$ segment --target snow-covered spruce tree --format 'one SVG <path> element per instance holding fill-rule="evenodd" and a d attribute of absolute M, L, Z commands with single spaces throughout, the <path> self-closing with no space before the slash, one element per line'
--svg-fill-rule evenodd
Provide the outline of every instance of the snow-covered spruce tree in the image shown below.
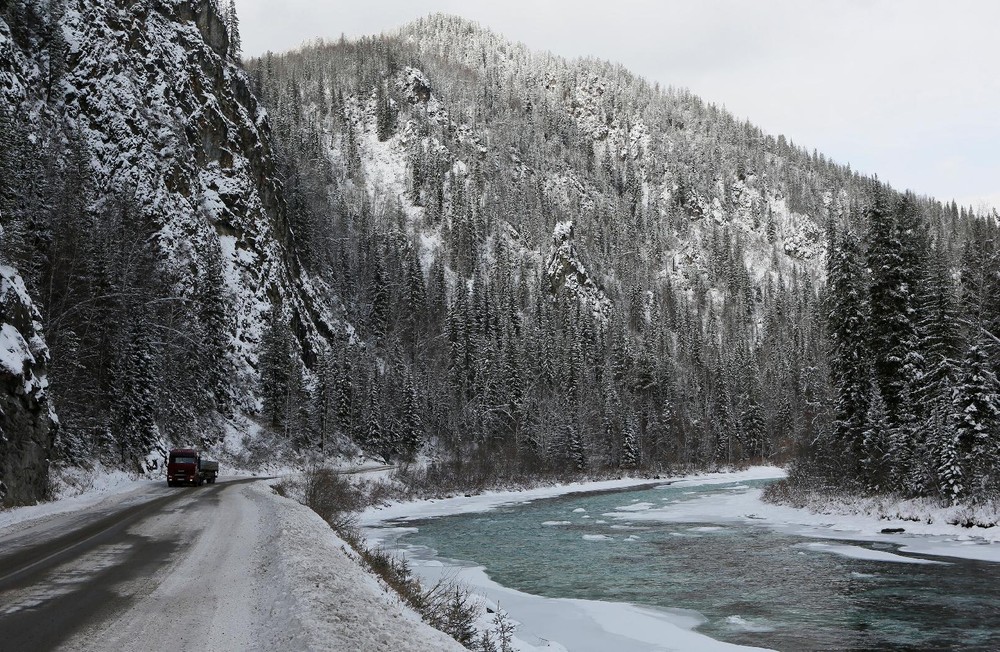
<path fill-rule="evenodd" d="M 621 453 L 621 460 L 620 464 L 622 468 L 629 469 L 637 468 L 641 462 L 641 454 L 639 438 L 638 425 L 634 416 L 630 416 L 626 421 Z"/>
<path fill-rule="evenodd" d="M 345 437 L 353 439 L 356 433 L 355 418 L 354 374 L 355 370 L 349 353 L 345 351 L 335 369 L 334 386 L 336 405 L 336 425 L 339 433 Z"/>
<path fill-rule="evenodd" d="M 280 305 L 273 305 L 262 336 L 259 352 L 260 393 L 262 400 L 264 417 L 272 427 L 278 430 L 284 430 L 287 424 L 289 401 L 289 394 L 292 388 L 292 375 L 293 367 L 296 363 L 292 355 L 291 336 L 287 320 Z"/>
<path fill-rule="evenodd" d="M 963 474 L 967 479 L 966 490 L 972 493 L 970 497 L 981 500 L 995 495 L 1000 487 L 1000 383 L 992 369 L 992 362 L 986 350 L 986 336 L 981 330 L 967 348 L 954 394 L 953 410 L 960 462 L 965 470 Z"/>
<path fill-rule="evenodd" d="M 971 331 L 967 336 L 973 339 L 979 338 L 975 331 L 980 328 L 984 329 L 986 334 L 992 335 L 990 347 L 997 347 L 997 337 L 1000 337 L 1000 227 L 992 219 L 977 219 L 972 221 L 970 232 L 962 253 L 961 284 L 960 304 L 968 327 Z M 1000 362 L 994 364 L 994 371 L 1000 370 Z"/>
<path fill-rule="evenodd" d="M 869 225 L 868 267 L 871 271 L 870 294 L 870 324 L 867 332 L 871 340 L 875 377 L 891 423 L 895 423 L 903 392 L 910 381 L 905 367 L 918 339 L 915 319 L 917 290 L 919 286 L 922 238 L 921 221 L 914 199 L 908 196 L 898 200 L 879 184 L 874 186 L 872 204 L 867 214 Z"/>
<path fill-rule="evenodd" d="M 740 417 L 741 425 L 741 430 L 744 434 L 743 438 L 744 448 L 751 459 L 765 460 L 764 447 L 767 438 L 766 427 L 761 406 L 755 398 L 748 398 L 744 403 L 744 407 Z"/>
<path fill-rule="evenodd" d="M 395 128 L 396 114 L 395 109 L 386 89 L 383 84 L 376 85 L 376 94 L 375 98 L 376 108 L 376 131 L 379 141 L 386 141 L 392 134 Z"/>
<path fill-rule="evenodd" d="M 336 438 L 337 408 L 338 401 L 336 359 L 334 354 L 329 350 L 322 353 L 316 367 L 316 382 L 312 396 L 313 400 L 310 411 L 314 422 L 312 426 L 318 437 L 318 444 L 321 454 L 326 452 L 330 442 Z"/>
<path fill-rule="evenodd" d="M 144 472 L 143 459 L 152 448 L 158 434 L 155 422 L 156 400 L 156 384 L 162 370 L 157 368 L 152 336 L 150 317 L 139 312 L 128 316 L 130 321 L 115 349 L 110 370 L 111 376 L 109 414 L 109 424 L 112 438 L 120 456 L 119 461 L 121 467 L 140 473 Z"/>
<path fill-rule="evenodd" d="M 372 266 L 371 295 L 371 311 L 368 323 L 368 327 L 376 343 L 383 344 L 388 325 L 390 296 L 389 281 L 385 267 L 382 250 L 376 250 L 370 254 L 370 262 Z"/>
<path fill-rule="evenodd" d="M 399 453 L 400 445 L 399 436 L 387 411 L 388 406 L 383 397 L 382 379 L 374 371 L 368 380 L 367 397 L 365 404 L 365 430 L 361 443 L 364 449 L 386 461 L 390 461 Z"/>
<path fill-rule="evenodd" d="M 400 440 L 400 450 L 405 460 L 413 460 L 423 444 L 423 427 L 417 393 L 412 374 L 408 371 L 403 372 L 402 403 L 401 410 L 402 414 Z"/>
<path fill-rule="evenodd" d="M 568 446 L 568 457 L 573 469 L 578 472 L 582 472 L 586 470 L 587 464 L 585 449 L 579 429 L 571 423 L 566 426 L 567 430 L 566 439 Z"/>
<path fill-rule="evenodd" d="M 229 40 L 229 49 L 228 54 L 230 59 L 235 62 L 239 62 L 242 56 L 242 45 L 238 17 L 235 0 L 228 0 L 223 11 L 223 18 Z"/>
<path fill-rule="evenodd" d="M 852 232 L 846 231 L 832 249 L 828 264 L 827 295 L 829 332 L 832 348 L 830 355 L 831 375 L 837 391 L 833 449 L 816 452 L 828 459 L 818 462 L 829 467 L 831 479 L 848 479 L 859 475 L 861 461 L 865 456 L 863 441 L 870 394 L 871 358 L 868 340 L 869 319 L 868 278 L 862 258 L 859 241 Z"/>
<path fill-rule="evenodd" d="M 923 278 L 918 299 L 918 330 L 920 338 L 920 348 L 924 355 L 923 374 L 914 399 L 926 405 L 934 404 L 943 396 L 949 398 L 955 378 L 961 335 L 960 328 L 961 320 L 956 299 L 956 289 L 950 277 L 946 257 L 947 253 L 939 248 L 930 254 L 928 267 Z"/>
<path fill-rule="evenodd" d="M 967 496 L 965 472 L 962 462 L 961 443 L 957 426 L 950 414 L 945 419 L 936 419 L 936 424 L 940 427 L 937 431 L 937 445 L 934 450 L 934 454 L 938 484 L 937 488 L 941 496 L 955 504 Z"/>
<path fill-rule="evenodd" d="M 230 344 L 228 336 L 228 327 L 233 321 L 232 299 L 226 289 L 222 253 L 218 241 L 213 239 L 209 243 L 203 258 L 204 271 L 196 279 L 193 293 L 194 311 L 197 316 L 197 364 L 203 377 L 202 384 L 207 389 L 210 400 L 205 407 L 217 409 L 221 412 L 228 413 L 232 410 L 234 394 L 233 382 L 235 370 L 230 357 Z"/>
<path fill-rule="evenodd" d="M 893 429 L 885 402 L 874 378 L 869 385 L 870 389 L 867 401 L 868 408 L 863 433 L 863 456 L 860 461 L 861 475 L 859 479 L 864 490 L 874 494 L 890 490 L 890 475 L 889 466 L 892 461 L 888 456 L 889 450 L 889 439 Z"/>

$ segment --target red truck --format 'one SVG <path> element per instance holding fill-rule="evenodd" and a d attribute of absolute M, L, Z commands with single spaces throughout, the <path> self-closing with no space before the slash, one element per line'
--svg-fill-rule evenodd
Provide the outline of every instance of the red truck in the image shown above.
<path fill-rule="evenodd" d="M 218 472 L 218 462 L 202 459 L 200 451 L 189 448 L 170 449 L 167 467 L 167 482 L 170 487 L 185 484 L 199 486 L 206 482 L 214 485 Z"/>

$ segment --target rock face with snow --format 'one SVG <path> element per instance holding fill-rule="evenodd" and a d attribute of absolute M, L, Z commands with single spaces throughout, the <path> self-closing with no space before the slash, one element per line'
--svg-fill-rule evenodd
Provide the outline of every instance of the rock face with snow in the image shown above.
<path fill-rule="evenodd" d="M 573 225 L 571 221 L 559 222 L 554 229 L 552 248 L 549 255 L 546 270 L 553 294 L 557 294 L 564 288 L 580 302 L 582 308 L 591 314 L 602 323 L 606 323 L 612 309 L 611 303 L 601 289 L 597 287 L 589 275 L 576 250 L 573 240 Z"/>
<path fill-rule="evenodd" d="M 148 241 L 158 260 L 159 273 L 172 285 L 166 293 L 189 303 L 213 277 L 224 285 L 217 294 L 225 299 L 220 356 L 226 359 L 225 389 L 234 408 L 253 411 L 258 404 L 258 354 L 265 317 L 275 310 L 294 326 L 292 335 L 307 354 L 334 326 L 321 302 L 311 297 L 298 265 L 266 113 L 250 91 L 247 77 L 230 53 L 228 32 L 215 0 L 156 0 L 137 2 L 86 0 L 44 3 L 15 0 L 0 3 L 0 108 L 32 148 L 48 148 L 55 166 L 65 169 L 75 156 L 93 193 L 82 213 L 98 227 L 105 218 L 107 197 L 127 197 L 153 234 Z M 43 423 L 49 410 L 40 397 L 19 389 L 20 370 L 2 385 L 7 437 L 26 444 L 5 445 L 0 460 L 5 468 L 24 468 L 8 501 L 29 501 L 39 497 L 46 482 L 44 464 L 51 445 L 51 428 Z M 13 268 L 3 282 L 22 291 L 8 293 L 20 316 L 0 316 L 12 329 L 3 341 L 18 350 L 14 330 L 30 345 L 39 331 L 32 329 L 32 308 L 25 301 L 39 283 L 36 261 L 44 261 L 47 252 L 39 248 L 27 263 L 0 256 L 21 269 L 22 284 Z M 80 419 L 66 419 L 63 430 L 87 450 L 87 438 L 118 438 L 114 445 L 123 450 L 133 430 L 143 430 L 140 448 L 173 444 L 154 414 L 138 426 L 82 425 Z M 54 369 L 67 361 L 52 341 L 52 392 L 60 404 L 62 378 Z M 34 246 L 37 220 L 29 216 L 21 223 L 30 246 Z M 36 359 L 26 367 L 26 379 L 45 362 L 29 347 Z M 52 319 L 51 308 L 33 296 L 45 320 Z M 16 197 L 24 188 L 2 189 Z M 5 471 L 4 482 L 15 486 Z"/>
<path fill-rule="evenodd" d="M 0 265 L 0 505 L 5 507 L 34 501 L 44 496 L 47 489 L 47 472 L 56 422 L 48 400 L 46 370 L 49 355 L 43 339 L 39 314 L 28 296 L 21 279 L 11 267 Z"/>
<path fill-rule="evenodd" d="M 202 272 L 212 251 L 221 249 L 229 288 L 236 303 L 232 353 L 244 373 L 254 361 L 260 323 L 275 298 L 291 295 L 294 257 L 287 252 L 289 234 L 274 167 L 267 116 L 250 93 L 245 76 L 226 56 L 228 41 L 225 27 L 209 0 L 127 3 L 123 6 L 98 0 L 70 2 L 60 24 L 68 44 L 67 70 L 62 83 L 62 97 L 49 97 L 49 104 L 65 111 L 88 143 L 98 180 L 111 186 L 134 185 L 143 207 L 160 226 L 160 244 L 178 267 L 190 266 L 192 278 Z"/>

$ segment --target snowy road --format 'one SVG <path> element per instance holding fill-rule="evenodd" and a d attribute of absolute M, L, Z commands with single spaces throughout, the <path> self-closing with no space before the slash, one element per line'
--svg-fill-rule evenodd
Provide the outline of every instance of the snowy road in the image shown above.
<path fill-rule="evenodd" d="M 0 527 L 0 652 L 51 650 L 123 651 L 136 649 L 237 651 L 254 650 L 349 650 L 415 652 L 464 649 L 450 638 L 420 621 L 417 615 L 360 568 L 352 552 L 315 513 L 293 501 L 276 495 L 264 480 L 252 479 L 221 481 L 198 488 L 168 489 L 164 483 L 151 483 L 87 507 Z"/>
<path fill-rule="evenodd" d="M 245 650 L 261 639 L 259 628 L 274 597 L 269 594 L 266 559 L 261 559 L 259 506 L 247 491 L 246 479 L 195 488 L 173 490 L 150 488 L 133 504 L 64 515 L 0 538 L 0 649 L 21 650 L 65 649 L 126 650 L 140 640 L 152 648 L 178 647 L 186 650 L 198 647 L 226 650 Z"/>

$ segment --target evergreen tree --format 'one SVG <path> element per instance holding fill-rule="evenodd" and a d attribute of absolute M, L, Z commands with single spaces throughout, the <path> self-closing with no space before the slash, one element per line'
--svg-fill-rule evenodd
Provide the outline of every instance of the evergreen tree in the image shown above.
<path fill-rule="evenodd" d="M 370 257 L 373 266 L 372 277 L 372 288 L 371 311 L 369 321 L 369 328 L 376 343 L 381 344 L 385 342 L 390 303 L 390 293 L 384 260 L 381 252 L 377 251 Z"/>
<path fill-rule="evenodd" d="M 239 62 L 242 56 L 242 50 L 241 37 L 239 27 L 239 19 L 237 13 L 236 4 L 235 0 L 229 0 L 224 13 L 224 22 L 226 26 L 229 40 L 229 58 L 235 62 Z"/>
<path fill-rule="evenodd" d="M 932 257 L 922 285 L 918 311 L 919 319 L 920 348 L 924 355 L 924 373 L 915 400 L 929 406 L 945 396 L 949 398 L 955 379 L 960 338 L 959 326 L 961 322 L 956 301 L 956 293 L 949 276 L 943 252 L 938 251 Z"/>
<path fill-rule="evenodd" d="M 890 432 L 892 427 L 887 408 L 877 384 L 873 381 L 870 385 L 870 392 L 863 436 L 863 457 L 861 461 L 863 489 L 874 494 L 889 489 L 889 474 L 887 466 L 891 461 L 888 457 Z"/>
<path fill-rule="evenodd" d="M 349 355 L 345 351 L 336 370 L 335 380 L 336 420 L 337 428 L 342 435 L 348 438 L 353 438 L 355 433 L 354 422 L 354 399 L 352 378 L 353 374 L 353 367 Z"/>
<path fill-rule="evenodd" d="M 406 460 L 412 460 L 421 447 L 423 438 L 422 433 L 422 419 L 420 415 L 416 390 L 414 386 L 412 374 L 408 370 L 404 375 L 402 404 L 401 409 L 402 418 L 401 447 Z"/>
<path fill-rule="evenodd" d="M 391 137 L 393 133 L 396 119 L 396 112 L 386 87 L 385 83 L 376 84 L 376 133 L 379 140 L 384 141 Z"/>
<path fill-rule="evenodd" d="M 566 441 L 568 445 L 568 457 L 573 469 L 579 472 L 584 471 L 587 467 L 587 463 L 585 450 L 579 429 L 572 424 L 566 425 Z"/>
<path fill-rule="evenodd" d="M 389 462 L 388 439 L 388 434 L 383 426 L 383 406 L 378 376 L 374 376 L 369 379 L 365 416 L 365 430 L 363 444 L 365 449 L 382 457 L 384 461 Z"/>
<path fill-rule="evenodd" d="M 641 462 L 641 456 L 638 426 L 634 417 L 630 417 L 627 421 L 622 445 L 621 464 L 622 468 L 629 469 L 637 468 Z"/>
<path fill-rule="evenodd" d="M 288 325 L 280 305 L 274 305 L 269 315 L 259 350 L 259 368 L 263 414 L 270 425 L 275 428 L 284 430 L 287 424 L 288 401 L 291 388 L 293 359 Z"/>
<path fill-rule="evenodd" d="M 887 190 L 878 185 L 868 216 L 870 225 L 868 263 L 872 275 L 870 287 L 870 328 L 868 332 L 871 338 L 875 377 L 891 423 L 896 424 L 902 396 L 914 379 L 908 377 L 907 366 L 916 352 L 918 337 L 914 316 L 916 311 L 916 290 L 920 281 L 921 231 L 919 214 L 911 197 L 906 197 L 900 202 L 891 198 Z"/>
<path fill-rule="evenodd" d="M 212 241 L 216 246 L 210 248 L 205 258 L 205 268 L 194 289 L 194 301 L 199 334 L 198 365 L 204 375 L 204 383 L 214 399 L 214 406 L 227 413 L 232 406 L 232 379 L 234 371 L 229 355 L 229 343 L 228 334 L 233 318 L 231 299 L 226 291 L 222 253 L 216 241 Z"/>
<path fill-rule="evenodd" d="M 857 238 L 849 231 L 844 233 L 838 245 L 834 247 L 829 257 L 828 274 L 828 322 L 832 349 L 830 357 L 831 374 L 837 393 L 834 433 L 836 439 L 835 450 L 828 453 L 845 466 L 846 478 L 855 475 L 860 471 L 858 465 L 865 455 L 863 440 L 870 393 L 870 351 L 868 347 L 869 312 L 867 279 Z"/>
<path fill-rule="evenodd" d="M 151 451 L 158 435 L 155 423 L 155 415 L 157 396 L 156 387 L 159 376 L 147 319 L 142 319 L 129 325 L 116 349 L 112 366 L 111 399 L 109 418 L 112 437 L 121 456 L 120 461 L 122 468 L 128 468 L 140 473 L 144 472 L 143 458 Z"/>
<path fill-rule="evenodd" d="M 1000 473 L 997 469 L 1000 464 L 1000 387 L 984 345 L 985 336 L 981 332 L 978 338 L 971 343 L 967 350 L 954 394 L 953 407 L 960 460 L 965 470 L 963 474 L 967 479 L 965 491 L 976 491 L 982 497 L 984 491 L 996 488 Z"/>

